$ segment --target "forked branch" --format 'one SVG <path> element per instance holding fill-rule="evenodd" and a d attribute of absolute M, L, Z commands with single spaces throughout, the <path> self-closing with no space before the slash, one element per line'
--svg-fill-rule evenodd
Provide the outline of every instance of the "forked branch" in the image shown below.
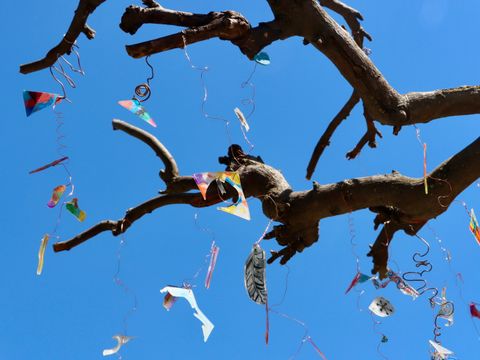
<path fill-rule="evenodd" d="M 93 39 L 95 36 L 95 31 L 86 23 L 89 16 L 99 6 L 107 0 L 80 0 L 71 23 L 67 31 L 60 42 L 46 54 L 44 58 L 34 62 L 26 64 L 20 65 L 20 71 L 22 74 L 26 74 L 47 68 L 52 67 L 60 57 L 66 54 L 70 54 L 71 50 L 80 34 L 83 33 L 89 39 Z"/>

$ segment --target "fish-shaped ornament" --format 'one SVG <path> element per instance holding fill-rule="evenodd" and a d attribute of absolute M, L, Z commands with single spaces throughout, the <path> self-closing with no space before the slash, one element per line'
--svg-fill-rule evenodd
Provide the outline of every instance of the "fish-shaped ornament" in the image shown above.
<path fill-rule="evenodd" d="M 249 297 L 258 304 L 266 304 L 268 295 L 267 293 L 266 280 L 266 255 L 264 250 L 257 244 L 255 244 L 252 249 L 245 263 L 244 270 L 244 285 Z"/>
<path fill-rule="evenodd" d="M 55 105 L 61 101 L 64 98 L 58 94 L 43 92 L 39 92 L 23 90 L 23 95 L 24 103 L 27 117 L 33 113 L 43 109 L 51 105 Z"/>
<path fill-rule="evenodd" d="M 123 100 L 118 102 L 121 106 L 140 117 L 140 118 L 148 123 L 153 127 L 157 127 L 156 123 L 154 121 L 146 110 L 141 104 L 139 100 L 135 99 L 131 99 L 133 100 Z"/>
<path fill-rule="evenodd" d="M 50 208 L 54 208 L 58 203 L 60 199 L 63 195 L 66 189 L 66 186 L 64 185 L 60 185 L 56 187 L 53 190 L 52 196 L 50 200 L 47 204 L 48 207 Z"/>
<path fill-rule="evenodd" d="M 86 217 L 86 213 L 78 207 L 78 200 L 79 199 L 75 198 L 70 201 L 66 203 L 65 204 L 66 207 L 68 211 L 74 215 L 80 222 L 83 222 L 84 221 Z"/>
<path fill-rule="evenodd" d="M 48 242 L 50 236 L 48 235 L 50 234 L 45 234 L 43 238 L 41 239 L 41 243 L 38 254 L 38 260 L 37 271 L 37 275 L 41 275 L 43 269 L 44 261 L 44 256 L 45 252 Z"/>

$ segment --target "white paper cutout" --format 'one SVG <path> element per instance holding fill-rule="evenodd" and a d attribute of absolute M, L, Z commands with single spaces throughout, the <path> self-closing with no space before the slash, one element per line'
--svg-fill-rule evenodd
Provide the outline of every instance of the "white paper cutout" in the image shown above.
<path fill-rule="evenodd" d="M 386 299 L 382 297 L 378 297 L 373 300 L 369 306 L 369 310 L 379 317 L 387 317 L 391 315 L 395 312 L 393 305 Z"/>
<path fill-rule="evenodd" d="M 454 354 L 453 352 L 443 347 L 439 344 L 431 340 L 428 341 L 435 350 L 433 357 L 434 360 L 437 360 L 442 359 L 440 360 L 448 359 L 449 356 Z"/>
<path fill-rule="evenodd" d="M 108 349 L 103 350 L 103 356 L 107 356 L 115 354 L 119 351 L 122 346 L 134 338 L 135 337 L 120 335 L 116 335 L 111 338 L 115 339 L 117 341 L 117 345 L 114 348 Z"/>
<path fill-rule="evenodd" d="M 248 133 L 249 130 L 249 124 L 248 124 L 246 119 L 244 115 L 241 110 L 237 107 L 235 109 L 234 107 L 234 112 L 239 120 L 242 126 L 243 126 Z"/>
<path fill-rule="evenodd" d="M 200 321 L 202 322 L 202 330 L 205 343 L 208 339 L 208 338 L 214 327 L 214 326 L 210 321 L 203 313 L 198 306 L 192 289 L 168 286 L 160 290 L 161 293 L 169 292 L 172 296 L 185 298 L 189 303 L 191 307 L 195 310 L 194 316 Z"/>

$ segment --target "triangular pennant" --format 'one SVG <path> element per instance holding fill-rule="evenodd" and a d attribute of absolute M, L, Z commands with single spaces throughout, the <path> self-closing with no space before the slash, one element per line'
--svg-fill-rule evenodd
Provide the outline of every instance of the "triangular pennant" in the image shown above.
<path fill-rule="evenodd" d="M 138 116 L 143 120 L 150 124 L 151 126 L 156 127 L 157 127 L 156 123 L 154 121 L 145 109 L 136 98 L 131 100 L 127 100 L 119 101 L 119 105 L 120 105 Z"/>
<path fill-rule="evenodd" d="M 62 99 L 60 95 L 52 93 L 31 91 L 23 90 L 23 96 L 26 113 L 27 116 L 29 116 L 33 113 L 40 110 L 53 104 L 54 105 L 61 101 Z"/>

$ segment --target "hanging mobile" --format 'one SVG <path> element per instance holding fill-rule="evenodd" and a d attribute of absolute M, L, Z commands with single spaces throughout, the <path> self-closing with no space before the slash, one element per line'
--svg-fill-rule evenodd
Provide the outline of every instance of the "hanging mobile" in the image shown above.
<path fill-rule="evenodd" d="M 151 95 L 150 81 L 154 78 L 154 69 L 151 65 L 148 60 L 149 56 L 145 58 L 146 63 L 151 70 L 151 76 L 147 78 L 146 82 L 140 84 L 135 87 L 135 94 L 131 100 L 122 100 L 118 102 L 121 106 L 140 117 L 140 118 L 148 123 L 153 127 L 157 127 L 155 122 L 146 110 L 141 104 L 143 102 L 149 99 Z"/>

